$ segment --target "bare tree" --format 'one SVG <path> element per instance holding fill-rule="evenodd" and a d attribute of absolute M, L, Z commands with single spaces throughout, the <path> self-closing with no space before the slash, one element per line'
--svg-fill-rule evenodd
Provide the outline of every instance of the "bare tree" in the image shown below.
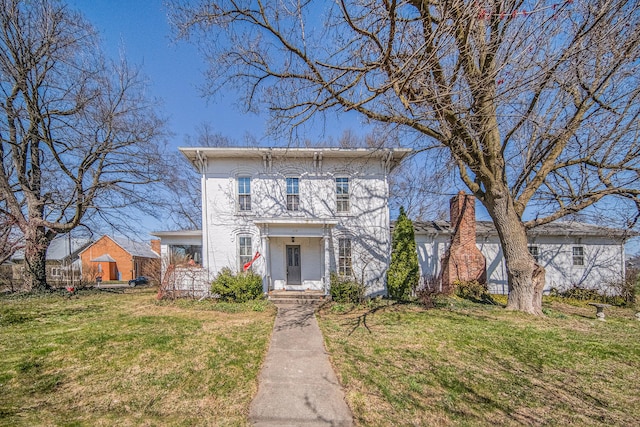
<path fill-rule="evenodd" d="M 13 218 L 6 213 L 6 208 L 0 201 L 0 265 L 1 265 L 11 258 L 17 251 L 23 248 L 23 241 L 22 236 Z"/>
<path fill-rule="evenodd" d="M 114 65 L 107 63 L 101 56 L 94 30 L 83 18 L 56 0 L 30 1 L 0 0 L 0 154 L 3 158 L 0 173 L 0 197 L 4 202 L 2 214 L 11 220 L 24 236 L 26 285 L 31 289 L 46 290 L 49 286 L 46 281 L 45 256 L 50 242 L 57 234 L 69 232 L 91 215 L 108 215 L 109 210 L 117 211 L 131 205 L 142 204 L 146 190 L 139 185 L 158 180 L 162 167 L 158 141 L 165 123 L 155 115 L 151 101 L 145 98 L 143 80 L 136 70 L 130 69 L 125 63 Z"/>
<path fill-rule="evenodd" d="M 166 191 L 163 197 L 168 218 L 177 229 L 188 230 L 196 230 L 202 228 L 201 191 L 201 181 L 199 173 L 194 168 L 190 161 L 180 153 L 167 154 L 169 166 L 164 176 L 163 184 Z M 189 146 L 216 147 L 225 147 L 238 146 L 237 142 L 214 131 L 213 126 L 209 123 L 201 123 L 196 129 L 196 134 L 195 138 L 187 136 L 184 143 Z"/>
<path fill-rule="evenodd" d="M 428 152 L 419 153 L 407 159 L 392 171 L 389 177 L 390 194 L 389 199 L 389 204 L 392 211 L 397 212 L 402 207 L 406 210 L 407 216 L 415 220 L 438 219 L 448 218 L 448 199 L 456 194 L 450 190 L 452 178 L 452 167 L 451 162 L 443 156 L 443 150 L 427 150 Z M 343 132 L 337 140 L 330 138 L 326 141 L 328 146 L 348 148 L 386 148 L 400 146 L 398 133 L 394 130 L 382 129 L 378 126 L 371 132 L 364 134 L 359 134 L 350 129 Z M 318 142 L 308 141 L 308 147 L 318 147 Z"/>
<path fill-rule="evenodd" d="M 449 200 L 455 193 L 451 188 L 454 181 L 452 164 L 440 154 L 430 151 L 416 155 L 402 162 L 389 176 L 390 194 L 389 205 L 392 210 L 397 211 L 401 206 L 405 208 L 408 218 L 424 221 L 437 219 L 446 221 L 449 217 Z"/>
<path fill-rule="evenodd" d="M 202 211 L 201 178 L 190 162 L 180 153 L 167 154 L 172 166 L 168 168 L 165 177 L 164 184 L 166 191 L 164 198 L 165 204 L 166 218 L 172 223 L 175 228 L 182 230 L 199 230 L 202 226 Z"/>
<path fill-rule="evenodd" d="M 174 3 L 173 21 L 180 37 L 196 36 L 211 64 L 208 74 L 211 92 L 231 84 L 244 90 L 249 109 L 265 104 L 281 127 L 298 125 L 320 112 L 338 109 L 358 111 L 368 120 L 408 129 L 421 135 L 419 148 L 439 146 L 447 149 L 464 183 L 486 208 L 499 233 L 509 277 L 508 308 L 541 315 L 541 295 L 544 273 L 527 251 L 527 228 L 547 223 L 616 196 L 634 209 L 638 209 L 639 115 L 640 4 L 632 0 L 576 0 L 555 2 L 516 0 L 352 0 L 340 0 L 334 3 L 307 1 L 224 0 L 215 2 Z"/>

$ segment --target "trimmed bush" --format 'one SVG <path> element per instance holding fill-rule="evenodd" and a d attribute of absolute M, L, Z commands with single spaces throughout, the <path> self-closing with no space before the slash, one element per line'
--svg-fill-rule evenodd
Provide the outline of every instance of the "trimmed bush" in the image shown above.
<path fill-rule="evenodd" d="M 456 280 L 454 283 L 455 289 L 455 293 L 458 297 L 476 302 L 496 304 L 492 297 L 488 292 L 487 286 L 476 280 L 470 281 L 464 281 Z"/>
<path fill-rule="evenodd" d="M 242 272 L 235 274 L 228 268 L 223 268 L 213 281 L 211 289 L 212 293 L 217 296 L 221 301 L 232 302 L 244 302 L 263 298 L 262 277 L 251 271 Z"/>
<path fill-rule="evenodd" d="M 330 293 L 333 301 L 341 303 L 359 303 L 363 301 L 365 292 L 364 286 L 349 277 L 340 276 L 332 272 L 331 277 L 331 286 Z"/>
<path fill-rule="evenodd" d="M 574 284 L 573 286 L 563 291 L 560 291 L 556 289 L 551 289 L 550 295 L 553 296 L 581 301 L 587 301 L 610 304 L 617 306 L 622 306 L 626 305 L 625 299 L 619 295 L 606 295 L 594 289 L 584 288 Z"/>

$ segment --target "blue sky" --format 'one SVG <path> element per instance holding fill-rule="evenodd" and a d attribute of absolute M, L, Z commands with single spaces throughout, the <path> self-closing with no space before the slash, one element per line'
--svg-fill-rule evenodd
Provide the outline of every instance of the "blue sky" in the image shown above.
<path fill-rule="evenodd" d="M 199 87 L 205 83 L 204 74 L 206 64 L 195 46 L 182 41 L 176 43 L 172 38 L 166 8 L 162 0 L 67 0 L 67 4 L 73 9 L 79 11 L 99 32 L 104 52 L 113 59 L 123 55 L 130 64 L 140 66 L 149 80 L 150 95 L 162 101 L 160 111 L 169 118 L 169 128 L 174 134 L 171 143 L 172 147 L 185 146 L 185 135 L 195 136 L 197 127 L 203 123 L 209 123 L 215 132 L 240 142 L 248 133 L 267 146 L 271 143 L 263 140 L 266 127 L 266 117 L 250 113 L 243 113 L 235 101 L 237 97 L 233 91 L 220 93 L 213 99 L 202 98 Z M 328 128 L 311 128 L 308 138 L 317 139 L 327 136 L 339 137 L 346 129 L 361 129 L 362 123 L 353 112 L 334 119 Z"/>
<path fill-rule="evenodd" d="M 101 37 L 102 47 L 107 55 L 113 58 L 123 55 L 131 65 L 140 66 L 149 80 L 150 95 L 161 100 L 160 111 L 169 118 L 169 127 L 175 135 L 171 142 L 174 147 L 185 145 L 185 135 L 195 135 L 195 127 L 204 122 L 210 123 L 216 132 L 240 141 L 247 131 L 259 138 L 263 134 L 265 119 L 254 114 L 243 114 L 233 105 L 234 93 L 224 93 L 212 100 L 207 100 L 201 96 L 198 88 L 204 81 L 203 73 L 205 65 L 195 46 L 182 42 L 176 43 L 171 38 L 171 29 L 167 20 L 167 12 L 162 0 L 68 0 L 69 7 L 81 12 L 90 23 L 97 29 Z"/>

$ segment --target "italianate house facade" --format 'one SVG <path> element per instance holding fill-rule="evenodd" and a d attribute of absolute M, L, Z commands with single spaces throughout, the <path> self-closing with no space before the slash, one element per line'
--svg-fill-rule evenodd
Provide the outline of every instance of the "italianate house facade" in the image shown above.
<path fill-rule="evenodd" d="M 388 175 L 410 151 L 405 149 L 267 148 L 224 148 L 195 147 L 179 149 L 200 173 L 202 193 L 202 231 L 158 232 L 153 234 L 162 239 L 163 263 L 166 277 L 180 283 L 181 291 L 206 294 L 212 279 L 225 267 L 237 272 L 249 269 L 262 276 L 264 291 L 279 290 L 304 290 L 328 292 L 332 273 L 353 278 L 364 284 L 368 295 L 380 295 L 386 292 L 385 277 L 390 255 L 390 225 L 388 201 L 389 194 Z"/>

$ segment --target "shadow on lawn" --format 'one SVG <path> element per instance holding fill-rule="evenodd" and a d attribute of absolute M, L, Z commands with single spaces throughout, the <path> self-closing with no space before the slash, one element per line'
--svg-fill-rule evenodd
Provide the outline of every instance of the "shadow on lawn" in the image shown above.
<path fill-rule="evenodd" d="M 392 311 L 399 311 L 408 307 L 414 307 L 422 311 L 441 310 L 455 311 L 459 315 L 476 319 L 487 317 L 481 313 L 473 313 L 462 311 L 467 308 L 480 307 L 490 311 L 494 308 L 504 308 L 504 305 L 496 301 L 489 295 L 487 297 L 474 298 L 472 297 L 452 297 L 430 300 L 428 304 L 423 304 L 414 300 L 383 300 L 369 307 L 363 312 L 357 316 L 349 319 L 344 325 L 354 323 L 351 327 L 348 335 L 352 335 L 358 328 L 362 327 L 370 333 L 373 333 L 367 322 L 370 317 L 379 312 Z M 367 307 L 367 303 L 350 305 L 349 308 L 339 313 L 346 316 L 364 307 Z M 330 310 L 331 304 L 324 304 L 316 311 L 326 310 Z"/>
<path fill-rule="evenodd" d="M 372 332 L 367 322 L 369 317 L 381 311 L 398 311 L 401 307 L 405 307 L 413 305 L 416 306 L 415 302 L 405 301 L 395 301 L 385 300 L 384 304 L 372 306 L 365 311 L 354 318 L 350 318 L 345 324 L 354 323 L 348 335 L 352 335 L 358 328 L 362 326 L 370 333 Z M 364 304 L 353 305 L 347 310 L 339 314 L 347 316 L 359 308 L 363 308 Z M 320 309 L 329 309 L 330 305 L 323 305 Z"/>

